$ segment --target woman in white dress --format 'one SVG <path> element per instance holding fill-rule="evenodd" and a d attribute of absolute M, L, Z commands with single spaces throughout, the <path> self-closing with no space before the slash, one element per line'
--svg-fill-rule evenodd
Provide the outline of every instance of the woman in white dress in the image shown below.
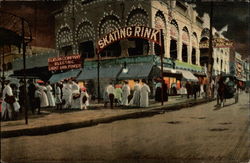
<path fill-rule="evenodd" d="M 47 92 L 48 93 L 46 93 L 48 98 L 49 106 L 51 107 L 55 107 L 55 101 L 54 97 L 52 93 L 52 88 L 50 84 L 48 82 L 46 86 Z"/>
<path fill-rule="evenodd" d="M 136 83 L 134 87 L 134 90 L 133 97 L 130 102 L 129 105 L 135 106 L 138 107 L 140 106 L 140 93 L 141 85 L 140 85 L 138 80 L 135 80 L 135 84 Z"/>
<path fill-rule="evenodd" d="M 140 107 L 148 107 L 149 105 L 149 97 L 150 89 L 148 85 L 147 86 L 146 81 L 144 78 L 142 81 L 142 85 L 140 93 Z"/>
<path fill-rule="evenodd" d="M 68 82 L 67 81 L 65 85 L 64 83 L 62 90 L 63 94 L 62 99 L 64 102 L 63 108 L 67 108 L 65 109 L 71 108 L 72 94 L 72 87 L 70 83 Z"/>
<path fill-rule="evenodd" d="M 61 83 L 57 83 L 56 85 L 55 96 L 55 100 L 56 108 L 58 109 L 62 109 L 62 98 L 61 85 L 62 87 Z"/>
<path fill-rule="evenodd" d="M 130 86 L 129 88 L 128 83 L 129 82 L 125 81 L 123 86 L 122 89 L 122 104 L 123 106 L 127 106 L 128 104 L 128 97 L 130 94 Z"/>
<path fill-rule="evenodd" d="M 41 85 L 39 85 L 38 87 L 38 91 L 39 90 L 41 94 L 40 99 L 40 107 L 43 108 L 50 106 L 49 105 L 49 103 L 48 98 L 46 93 L 47 89 L 45 86 Z"/>
<path fill-rule="evenodd" d="M 11 120 L 17 117 L 14 116 L 14 112 L 18 112 L 20 108 L 20 104 L 19 106 L 18 104 L 14 96 L 13 97 L 13 92 L 11 87 L 10 86 L 10 82 L 11 81 L 7 80 L 5 81 L 6 85 L 3 90 L 2 102 L 1 107 L 2 111 L 1 109 L 1 114 L 2 120 Z"/>
<path fill-rule="evenodd" d="M 78 82 L 72 81 L 72 90 L 71 88 L 72 92 L 71 107 L 73 109 L 79 109 L 80 107 L 80 88 L 78 84 L 76 83 Z"/>

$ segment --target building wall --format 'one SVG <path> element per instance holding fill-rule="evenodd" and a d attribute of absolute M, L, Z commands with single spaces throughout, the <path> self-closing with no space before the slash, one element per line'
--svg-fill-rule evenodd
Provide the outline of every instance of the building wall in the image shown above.
<path fill-rule="evenodd" d="M 173 22 L 177 29 L 177 34 L 176 38 L 177 44 L 177 60 L 183 61 L 183 44 L 187 44 L 187 63 L 192 64 L 200 65 L 200 58 L 201 56 L 199 44 L 204 37 L 209 38 L 209 33 L 207 33 L 210 19 L 208 14 L 204 14 L 203 17 L 198 17 L 197 13 L 193 8 L 193 6 L 178 0 L 169 1 L 125 1 L 106 1 L 96 0 L 89 3 L 83 4 L 75 0 L 70 0 L 61 12 L 55 14 L 55 18 L 56 48 L 60 50 L 62 47 L 69 46 L 73 46 L 72 54 L 76 54 L 79 53 L 78 46 L 81 41 L 93 40 L 95 48 L 97 39 L 112 31 L 119 28 L 130 25 L 137 25 L 150 26 L 148 27 L 163 29 L 164 37 L 164 43 L 165 53 L 163 57 L 170 58 L 170 53 L 171 39 L 173 39 L 172 30 Z M 222 72 L 229 73 L 229 54 L 230 50 L 227 48 L 214 48 L 213 56 L 214 62 L 214 69 L 217 75 Z M 131 45 L 130 41 L 124 40 L 120 42 L 122 52 L 121 57 L 128 57 L 128 49 Z M 149 55 L 155 55 L 155 43 L 149 43 Z M 192 53 L 194 53 L 195 63 L 192 63 Z M 213 28 L 214 34 L 219 31 Z M 195 49 L 195 53 L 191 51 Z M 220 37 L 225 37 L 221 35 Z"/>
<path fill-rule="evenodd" d="M 2 1 L 0 8 L 1 10 L 18 16 L 23 18 L 29 23 L 32 37 L 32 41 L 30 42 L 26 48 L 26 55 L 28 56 L 46 53 L 51 50 L 55 49 L 55 35 L 54 28 L 55 28 L 54 24 L 55 20 L 52 12 L 62 7 L 63 4 L 66 4 L 63 2 L 53 2 L 53 3 L 38 1 Z M 4 64 L 3 62 L 3 58 L 0 59 L 1 63 L 1 70 L 3 69 L 3 65 L 12 64 L 11 69 L 4 69 L 7 70 L 12 70 L 13 66 L 14 59 L 22 58 L 22 49 L 19 49 L 15 46 L 8 46 L 9 50 L 4 52 Z M 15 26 L 10 26 L 10 30 L 16 30 L 16 28 L 21 28 L 21 22 Z M 13 20 L 4 20 L 11 24 Z M 0 49 L 1 54 L 2 53 L 3 49 Z M 7 19 L 7 17 L 0 19 Z M 8 75 L 7 71 L 5 75 Z"/>
<path fill-rule="evenodd" d="M 55 29 L 54 22 L 54 17 L 52 13 L 55 10 L 61 7 L 63 3 L 64 2 L 58 3 L 47 3 L 40 1 L 35 2 L 27 1 L 17 1 L 13 2 L 9 1 L 2 1 L 0 9 L 2 10 L 16 15 L 22 17 L 30 23 L 31 31 L 33 40 L 30 44 L 30 46 L 42 47 L 47 48 L 55 48 L 55 39 L 54 27 Z"/>

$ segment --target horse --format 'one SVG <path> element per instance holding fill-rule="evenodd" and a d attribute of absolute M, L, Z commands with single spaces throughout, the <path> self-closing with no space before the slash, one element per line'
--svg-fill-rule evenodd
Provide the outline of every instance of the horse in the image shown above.
<path fill-rule="evenodd" d="M 225 94 L 226 86 L 224 83 L 224 81 L 222 77 L 220 77 L 218 82 L 217 97 L 217 105 L 221 105 L 222 108 L 224 105 Z"/>

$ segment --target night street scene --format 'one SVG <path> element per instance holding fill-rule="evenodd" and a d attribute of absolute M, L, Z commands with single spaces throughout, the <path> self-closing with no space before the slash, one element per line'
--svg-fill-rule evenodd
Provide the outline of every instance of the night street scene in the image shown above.
<path fill-rule="evenodd" d="M 244 0 L 53 0 L 29 0 L 25 1 L 0 0 L 0 82 L 1 142 L 1 163 L 131 163 L 250 163 L 250 25 L 250 0 Z"/>

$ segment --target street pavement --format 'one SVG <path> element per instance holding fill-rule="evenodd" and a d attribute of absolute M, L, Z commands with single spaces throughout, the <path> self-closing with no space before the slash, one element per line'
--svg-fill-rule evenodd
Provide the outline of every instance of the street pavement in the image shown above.
<path fill-rule="evenodd" d="M 176 163 L 248 163 L 250 158 L 249 151 L 249 112 L 249 95 L 244 93 L 240 95 L 238 104 L 234 104 L 234 99 L 230 99 L 226 101 L 225 107 L 220 108 L 215 107 L 216 101 L 209 102 L 191 107 L 187 107 L 179 110 L 159 114 L 149 117 L 134 119 L 127 119 L 104 124 L 99 124 L 95 126 L 76 129 L 53 134 L 36 136 L 22 136 L 2 139 L 1 145 L 2 149 L 2 160 L 6 162 L 24 163 L 29 162 L 29 163 L 72 162 L 110 162 L 114 163 L 119 162 L 125 163 L 136 162 L 152 162 L 159 163 L 163 162 Z M 179 102 L 173 102 L 175 106 Z M 101 109 L 112 113 L 112 111 Z M 116 112 L 121 112 L 117 108 Z"/>
<path fill-rule="evenodd" d="M 115 107 L 114 109 L 104 108 L 102 104 L 91 104 L 90 110 L 60 110 L 50 109 L 42 110 L 42 115 L 29 115 L 28 125 L 26 125 L 24 119 L 13 121 L 5 121 L 1 122 L 1 137 L 4 138 L 17 136 L 30 135 L 38 135 L 47 134 L 66 131 L 66 130 L 96 125 L 100 123 L 106 123 L 114 121 L 123 119 L 150 116 L 156 114 L 161 113 L 163 109 L 169 110 L 174 109 L 172 110 L 180 109 L 184 107 L 198 103 L 204 102 L 207 100 L 201 99 L 195 100 L 191 98 L 187 99 L 186 97 L 176 96 L 170 96 L 168 102 L 164 102 L 164 106 L 161 106 L 161 103 L 156 103 L 152 101 L 149 108 L 142 108 L 120 107 Z"/>

